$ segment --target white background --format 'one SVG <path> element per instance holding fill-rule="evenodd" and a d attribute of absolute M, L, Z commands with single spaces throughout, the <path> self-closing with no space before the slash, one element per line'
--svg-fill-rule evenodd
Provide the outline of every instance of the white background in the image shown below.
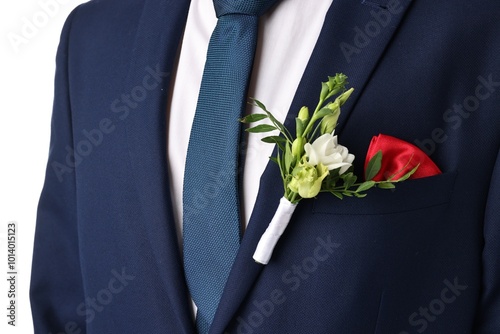
<path fill-rule="evenodd" d="M 29 300 L 29 285 L 37 203 L 43 183 L 48 152 L 50 131 L 50 121 L 53 97 L 53 82 L 55 67 L 55 55 L 63 23 L 72 9 L 86 0 L 19 0 L 17 1 L 1 1 L 0 6 L 0 95 L 1 99 L 0 124 L 0 296 L 0 333 L 14 333 L 31 334 L 33 330 Z M 8 221 L 16 221 L 18 225 L 17 246 L 18 277 L 17 290 L 16 327 L 7 325 L 8 288 L 7 283 L 7 246 L 6 237 Z M 20 38 L 17 45 L 11 41 L 15 38 Z M 30 24 L 34 24 L 34 29 L 27 28 Z"/>

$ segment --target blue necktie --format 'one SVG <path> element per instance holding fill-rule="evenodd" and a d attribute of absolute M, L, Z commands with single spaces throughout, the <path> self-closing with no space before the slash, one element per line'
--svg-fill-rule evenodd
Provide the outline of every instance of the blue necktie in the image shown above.
<path fill-rule="evenodd" d="M 279 0 L 213 0 L 218 21 L 210 40 L 197 106 L 190 137 L 185 168 L 183 194 L 183 227 L 184 267 L 189 290 L 198 310 L 196 318 L 197 327 L 200 334 L 207 333 L 212 322 L 231 268 L 239 247 L 241 234 L 238 183 L 238 162 L 241 124 L 238 120 L 243 115 L 247 100 L 247 91 L 256 47 L 259 16 Z"/>

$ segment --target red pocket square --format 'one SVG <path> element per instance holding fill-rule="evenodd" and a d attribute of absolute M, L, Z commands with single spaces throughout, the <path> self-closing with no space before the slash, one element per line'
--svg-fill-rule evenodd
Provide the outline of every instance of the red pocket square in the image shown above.
<path fill-rule="evenodd" d="M 377 181 L 383 181 L 395 175 L 394 180 L 397 180 L 419 164 L 419 166 L 415 173 L 409 179 L 416 179 L 441 174 L 441 170 L 436 165 L 423 151 L 416 146 L 407 142 L 391 136 L 380 134 L 373 137 L 368 150 L 365 162 L 365 171 L 370 160 L 378 151 L 382 151 L 382 158 L 380 170 L 372 180 Z"/>

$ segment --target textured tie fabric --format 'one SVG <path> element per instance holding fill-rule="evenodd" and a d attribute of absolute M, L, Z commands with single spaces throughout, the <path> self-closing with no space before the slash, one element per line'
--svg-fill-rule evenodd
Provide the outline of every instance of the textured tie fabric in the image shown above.
<path fill-rule="evenodd" d="M 211 37 L 188 148 L 184 178 L 183 195 L 183 227 L 184 267 L 189 290 L 198 310 L 196 318 L 197 327 L 200 334 L 208 333 L 232 265 L 236 256 L 240 242 L 240 219 L 238 181 L 238 163 L 241 125 L 238 119 L 244 114 L 247 98 L 247 91 L 257 40 L 258 17 L 280 0 L 213 0 L 218 21 Z"/>

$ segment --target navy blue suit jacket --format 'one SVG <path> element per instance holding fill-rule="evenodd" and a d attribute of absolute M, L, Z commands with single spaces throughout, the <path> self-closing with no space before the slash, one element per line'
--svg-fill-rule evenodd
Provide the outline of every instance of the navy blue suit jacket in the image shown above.
<path fill-rule="evenodd" d="M 382 133 L 413 142 L 423 148 L 443 171 L 442 175 L 404 182 L 394 191 L 374 190 L 363 200 L 347 198 L 341 201 L 326 193 L 301 202 L 267 266 L 252 261 L 253 250 L 275 211 L 283 191 L 277 167 L 270 164 L 261 178 L 258 198 L 213 324 L 210 333 L 374 333 L 378 334 L 429 333 L 500 333 L 500 56 L 500 1 L 446 1 L 418 0 L 383 1 L 333 0 L 318 41 L 296 93 L 287 123 L 291 126 L 301 105 L 315 106 L 320 82 L 337 72 L 346 73 L 356 91 L 343 111 L 337 132 L 342 143 L 356 155 L 355 172 L 361 175 L 363 159 L 372 136 Z M 67 20 L 58 52 L 51 144 L 45 183 L 39 204 L 31 286 L 31 300 L 36 333 L 195 333 L 173 217 L 166 154 L 168 90 L 188 11 L 189 0 L 95 0 L 78 7 Z"/>

